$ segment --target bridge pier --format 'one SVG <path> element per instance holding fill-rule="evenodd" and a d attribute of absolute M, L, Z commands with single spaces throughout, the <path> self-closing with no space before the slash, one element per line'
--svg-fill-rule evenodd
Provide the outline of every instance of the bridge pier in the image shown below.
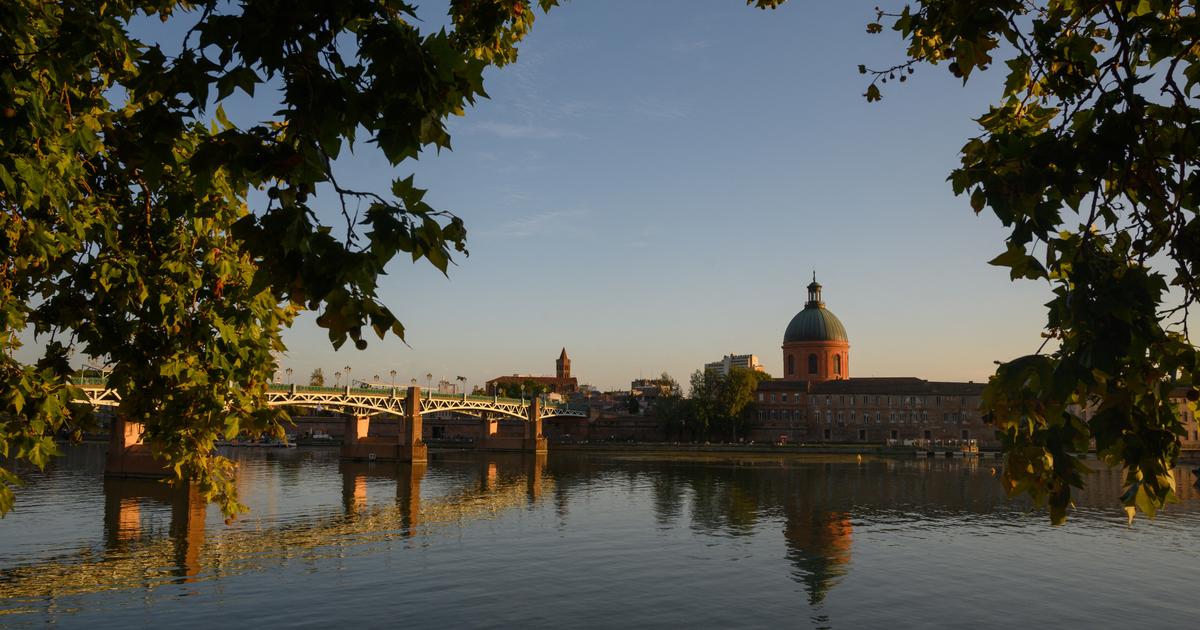
<path fill-rule="evenodd" d="M 477 450 L 508 452 L 546 453 L 548 441 L 542 436 L 542 403 L 540 398 L 534 398 L 528 406 L 528 415 L 525 423 L 523 437 L 502 437 L 498 435 L 498 423 L 496 418 L 490 416 L 488 412 L 484 412 L 481 422 L 481 433 L 480 438 L 476 445 Z"/>
<path fill-rule="evenodd" d="M 369 436 L 370 415 L 360 415 L 347 418 L 341 450 L 342 459 L 360 460 L 418 462 L 427 462 L 427 448 L 422 438 L 422 426 L 419 387 L 408 387 L 406 396 L 404 416 L 401 421 L 399 435 L 396 439 Z"/>
<path fill-rule="evenodd" d="M 142 442 L 143 424 L 130 421 L 119 415 L 113 420 L 110 430 L 110 439 L 105 461 L 105 475 L 111 477 L 152 478 L 159 478 L 171 476 L 171 472 L 165 468 L 164 464 L 153 457 L 148 446 Z"/>
<path fill-rule="evenodd" d="M 480 438 L 477 446 L 482 449 L 486 448 L 488 443 L 496 437 L 498 430 L 498 420 L 488 412 L 482 412 L 480 430 Z"/>
<path fill-rule="evenodd" d="M 548 452 L 548 443 L 546 439 L 543 435 L 542 415 L 542 403 L 540 398 L 535 397 L 529 406 L 529 418 L 525 426 L 525 442 L 523 451 L 535 453 L 544 453 Z"/>

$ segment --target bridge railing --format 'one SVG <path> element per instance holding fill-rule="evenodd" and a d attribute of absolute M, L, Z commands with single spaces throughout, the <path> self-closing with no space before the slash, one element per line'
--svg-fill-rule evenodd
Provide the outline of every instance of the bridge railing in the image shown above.
<path fill-rule="evenodd" d="M 273 384 L 268 387 L 269 391 L 280 392 L 313 393 L 371 395 L 386 397 L 392 396 L 401 397 L 405 395 L 407 388 L 399 387 L 394 390 L 390 388 L 356 388 L 321 386 Z M 510 398 L 482 395 L 456 394 L 443 394 L 423 389 L 422 397 L 427 400 L 460 401 L 483 403 L 494 403 L 514 405 L 528 405 L 531 401 L 527 399 Z M 587 406 L 573 406 L 567 403 L 557 403 L 545 402 L 543 408 L 547 411 L 562 412 L 587 413 Z M 106 387 L 106 378 L 77 376 L 71 380 L 77 386 Z"/>

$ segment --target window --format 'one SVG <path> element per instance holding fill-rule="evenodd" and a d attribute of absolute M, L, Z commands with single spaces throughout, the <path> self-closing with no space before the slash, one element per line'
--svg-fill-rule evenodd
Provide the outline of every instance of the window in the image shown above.
<path fill-rule="evenodd" d="M 788 402 L 788 393 L 785 392 L 781 394 L 782 400 L 784 403 Z"/>
<path fill-rule="evenodd" d="M 858 439 L 861 441 L 866 441 L 867 439 L 867 431 L 864 429 L 859 429 L 858 432 Z"/>
<path fill-rule="evenodd" d="M 894 429 L 890 430 L 890 435 L 891 439 L 895 440 L 899 438 L 899 435 L 898 430 Z"/>
<path fill-rule="evenodd" d="M 969 431 L 964 429 L 961 434 L 963 440 L 968 440 L 969 438 Z"/>
<path fill-rule="evenodd" d="M 818 365 L 817 356 L 814 354 L 810 354 L 808 360 L 808 374 L 818 374 Z"/>
<path fill-rule="evenodd" d="M 831 438 L 831 430 L 829 429 L 824 429 L 823 432 L 823 436 L 825 440 L 830 440 Z"/>
<path fill-rule="evenodd" d="M 763 402 L 764 400 L 764 393 L 760 392 L 759 392 L 757 396 L 757 398 L 759 402 Z"/>
<path fill-rule="evenodd" d="M 786 359 L 786 374 L 790 375 L 794 374 L 795 370 L 794 361 L 794 355 L 789 354 Z"/>
<path fill-rule="evenodd" d="M 842 364 L 841 355 L 834 355 L 834 375 L 841 375 L 842 371 Z"/>

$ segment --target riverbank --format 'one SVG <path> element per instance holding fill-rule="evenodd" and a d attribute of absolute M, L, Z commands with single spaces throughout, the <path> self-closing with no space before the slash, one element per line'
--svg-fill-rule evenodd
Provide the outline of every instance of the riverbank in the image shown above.
<path fill-rule="evenodd" d="M 773 456 L 854 455 L 889 457 L 910 457 L 927 456 L 931 453 L 936 456 L 962 456 L 963 452 L 956 449 L 936 447 L 930 448 L 906 446 L 894 446 L 863 444 L 815 444 L 793 445 L 758 444 L 639 443 L 552 443 L 550 449 L 559 451 L 630 453 L 656 453 L 757 454 Z M 988 457 L 999 456 L 998 452 L 986 452 L 969 454 Z"/>

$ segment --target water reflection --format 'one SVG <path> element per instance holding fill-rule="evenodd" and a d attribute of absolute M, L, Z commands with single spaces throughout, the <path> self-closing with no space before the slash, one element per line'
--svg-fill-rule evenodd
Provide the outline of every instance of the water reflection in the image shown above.
<path fill-rule="evenodd" d="M 345 515 L 349 517 L 361 516 L 368 513 L 369 500 L 368 493 L 368 478 L 373 477 L 395 483 L 395 506 L 396 516 L 399 520 L 399 533 L 406 537 L 411 536 L 420 522 L 421 512 L 421 485 L 427 469 L 427 463 L 399 463 L 379 464 L 368 462 L 343 461 L 338 463 L 338 470 L 342 477 L 342 501 Z"/>
<path fill-rule="evenodd" d="M 614 580 L 637 580 L 637 572 L 679 560 L 661 555 L 665 540 L 683 541 L 672 553 L 770 540 L 774 554 L 753 559 L 759 569 L 781 562 L 776 582 L 795 585 L 820 626 L 829 620 L 821 611 L 833 593 L 854 580 L 854 563 L 862 561 L 864 540 L 898 540 L 908 533 L 971 528 L 980 532 L 1044 523 L 1044 516 L 1022 520 L 1029 505 L 1003 497 L 992 460 L 867 460 L 788 461 L 765 458 L 722 460 L 558 454 L 435 454 L 428 465 L 339 462 L 335 452 L 251 452 L 239 452 L 242 492 L 256 513 L 228 527 L 200 500 L 194 488 L 173 488 L 157 481 L 103 479 L 93 456 L 76 454 L 65 459 L 62 468 L 32 482 L 15 513 L 0 525 L 0 614 L 18 615 L 50 610 L 59 600 L 84 594 L 137 589 L 147 592 L 184 583 L 196 589 L 241 575 L 287 571 L 296 558 L 309 565 L 383 556 L 428 545 L 483 521 L 491 521 L 498 544 L 521 546 L 520 514 L 546 512 L 561 537 L 581 530 L 601 544 L 590 548 L 579 541 L 557 547 L 545 538 L 533 554 L 526 548 L 519 557 L 569 558 L 563 570 L 572 571 L 589 556 L 629 547 L 632 564 L 614 566 Z M 1070 527 L 1120 523 L 1120 473 L 1099 469 L 1079 496 Z M 1167 510 L 1173 516 L 1200 513 L 1191 470 L 1175 469 L 1183 502 Z M 597 518 L 594 505 L 603 505 L 607 524 L 624 532 L 619 539 L 585 520 Z M 62 542 L 46 545 L 49 529 L 38 524 L 63 523 Z M 95 514 L 82 508 L 92 496 L 102 500 L 103 534 Z M 538 574 L 543 583 L 568 575 Z"/>
<path fill-rule="evenodd" d="M 200 556 L 205 538 L 205 525 L 207 506 L 195 486 L 172 486 L 155 480 L 106 478 L 103 482 L 105 505 L 104 511 L 105 547 L 110 557 L 126 556 L 143 541 L 142 505 L 151 501 L 170 507 L 170 523 L 166 538 L 171 544 L 174 560 L 172 574 L 187 582 L 195 578 L 201 571 Z M 152 531 L 147 536 L 156 536 Z"/>

